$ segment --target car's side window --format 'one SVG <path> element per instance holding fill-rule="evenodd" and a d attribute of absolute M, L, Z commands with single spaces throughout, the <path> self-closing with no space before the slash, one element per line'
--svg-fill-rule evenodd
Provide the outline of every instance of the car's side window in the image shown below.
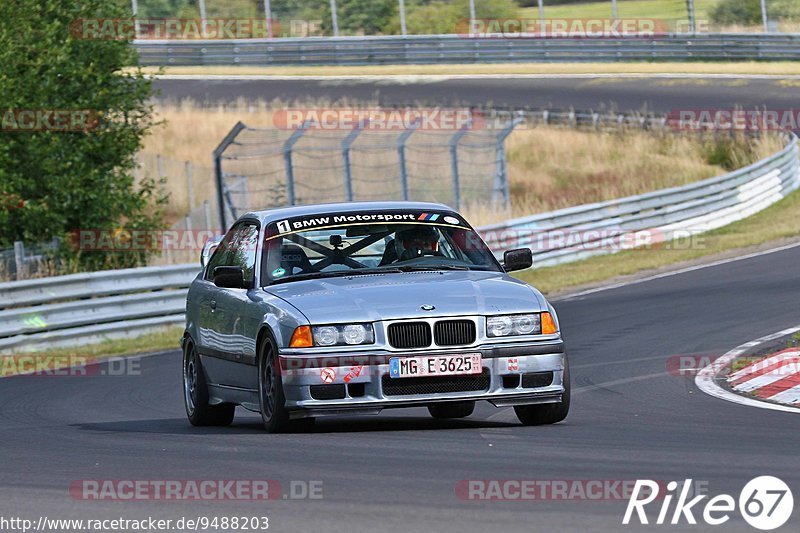
<path fill-rule="evenodd" d="M 257 226 L 252 224 L 242 225 L 242 231 L 237 233 L 235 245 L 236 249 L 233 255 L 232 260 L 234 261 L 233 266 L 242 266 L 245 280 L 252 280 L 255 272 L 255 265 L 259 231 Z"/>
<path fill-rule="evenodd" d="M 221 242 L 217 250 L 209 261 L 205 279 L 212 280 L 215 267 L 220 266 L 242 266 L 245 280 L 251 280 L 254 274 L 258 237 L 258 227 L 254 224 L 241 224 L 231 229 Z"/>

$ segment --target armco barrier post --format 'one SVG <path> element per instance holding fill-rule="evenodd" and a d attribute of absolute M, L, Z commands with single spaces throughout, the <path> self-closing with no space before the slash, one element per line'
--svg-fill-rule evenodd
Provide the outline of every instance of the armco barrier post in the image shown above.
<path fill-rule="evenodd" d="M 16 280 L 20 280 L 25 279 L 26 275 L 25 268 L 25 258 L 24 243 L 21 241 L 15 241 L 14 244 L 15 268 L 16 270 Z"/>

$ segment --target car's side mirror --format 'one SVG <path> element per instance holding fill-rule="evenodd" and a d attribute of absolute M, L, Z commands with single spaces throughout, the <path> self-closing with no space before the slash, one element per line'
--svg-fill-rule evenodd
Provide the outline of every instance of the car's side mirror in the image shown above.
<path fill-rule="evenodd" d="M 221 241 L 221 236 L 216 238 L 212 238 L 206 241 L 201 252 L 200 262 L 203 269 L 206 267 L 211 256 L 212 256 L 219 246 Z"/>
<path fill-rule="evenodd" d="M 533 263 L 533 258 L 532 251 L 526 247 L 522 249 L 518 249 L 506 251 L 504 254 L 504 258 L 503 267 L 506 272 L 510 272 L 524 270 L 532 267 Z"/>
<path fill-rule="evenodd" d="M 248 288 L 244 278 L 244 271 L 242 267 L 238 266 L 219 266 L 214 269 L 213 282 L 217 287 L 226 288 L 239 289 Z"/>

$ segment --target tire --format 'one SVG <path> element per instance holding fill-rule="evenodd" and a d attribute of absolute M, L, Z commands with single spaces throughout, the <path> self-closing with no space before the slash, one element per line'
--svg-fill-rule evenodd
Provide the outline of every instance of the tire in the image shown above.
<path fill-rule="evenodd" d="M 465 402 L 443 403 L 429 405 L 428 408 L 430 414 L 433 418 L 440 419 L 449 419 L 464 418 L 469 416 L 473 413 L 475 406 L 475 401 L 467 401 Z"/>
<path fill-rule="evenodd" d="M 184 403 L 188 419 L 193 426 L 229 426 L 233 421 L 235 414 L 235 404 L 209 405 L 209 397 L 207 384 L 201 360 L 193 342 L 187 340 L 184 345 L 183 368 Z"/>
<path fill-rule="evenodd" d="M 571 388 L 568 364 L 565 359 L 564 382 L 564 391 L 561 402 L 553 404 L 529 405 L 518 406 L 514 407 L 515 412 L 517 417 L 522 424 L 527 426 L 555 424 L 562 421 L 567 417 L 570 406 L 570 392 Z"/>
<path fill-rule="evenodd" d="M 290 429 L 289 413 L 285 406 L 285 398 L 280 371 L 276 344 L 271 335 L 267 334 L 261 343 L 259 351 L 258 365 L 259 379 L 259 404 L 263 423 L 266 430 L 271 433 L 281 433 Z"/>

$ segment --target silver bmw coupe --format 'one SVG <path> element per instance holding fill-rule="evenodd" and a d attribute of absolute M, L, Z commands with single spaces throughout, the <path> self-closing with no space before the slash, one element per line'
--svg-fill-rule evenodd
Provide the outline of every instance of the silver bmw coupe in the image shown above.
<path fill-rule="evenodd" d="M 187 298 L 186 329 L 182 340 L 184 401 L 188 418 L 193 425 L 230 425 L 237 405 L 261 414 L 267 431 L 282 432 L 321 416 L 341 414 L 374 414 L 388 408 L 425 406 L 435 418 L 460 418 L 472 415 L 476 401 L 485 400 L 497 407 L 513 406 L 519 420 L 526 425 L 557 423 L 567 417 L 570 400 L 569 368 L 556 312 L 539 291 L 507 273 L 532 267 L 530 249 L 507 251 L 500 263 L 465 218 L 445 205 L 413 202 L 330 204 L 283 208 L 243 215 L 220 241 L 205 245 L 202 271 L 191 285 Z"/>

